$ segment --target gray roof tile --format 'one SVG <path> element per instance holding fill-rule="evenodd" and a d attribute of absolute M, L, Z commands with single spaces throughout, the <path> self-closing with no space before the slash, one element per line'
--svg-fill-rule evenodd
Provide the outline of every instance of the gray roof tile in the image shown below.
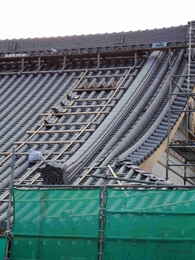
<path fill-rule="evenodd" d="M 18 52 L 41 51 L 48 50 L 52 48 L 59 50 L 70 49 L 91 48 L 104 47 L 109 46 L 107 47 L 122 45 L 136 45 L 149 44 L 162 41 L 167 42 L 185 42 L 187 30 L 187 26 L 182 26 L 166 28 L 150 30 L 140 31 L 135 31 L 115 33 L 99 34 L 90 35 L 70 36 L 60 37 L 42 38 L 26 39 L 0 40 L 0 52 Z"/>

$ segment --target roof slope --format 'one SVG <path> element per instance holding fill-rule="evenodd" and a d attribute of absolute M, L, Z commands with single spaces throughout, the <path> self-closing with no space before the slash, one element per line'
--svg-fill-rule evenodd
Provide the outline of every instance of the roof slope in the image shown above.
<path fill-rule="evenodd" d="M 150 56 L 145 64 L 140 71 L 138 75 L 129 87 L 125 94 L 117 105 L 93 135 L 66 163 L 70 165 L 71 173 L 71 180 L 77 178 L 79 172 L 87 165 L 92 166 L 96 160 L 100 165 L 105 167 L 109 164 L 113 164 L 116 159 L 120 161 L 127 161 L 133 164 L 139 165 L 151 155 L 159 146 L 167 136 L 168 128 L 168 93 L 170 78 L 175 73 L 185 73 L 186 66 L 185 62 L 183 50 L 170 55 L 160 52 L 155 52 Z M 178 95 L 172 102 L 172 109 L 183 109 L 187 100 L 182 95 Z M 180 111 L 171 115 L 171 124 L 174 125 L 179 117 Z M 183 78 L 178 80 L 178 84 L 184 89 L 186 83 Z M 86 184 L 93 184 L 95 180 L 90 177 L 86 177 Z M 169 63 L 171 59 L 171 70 L 169 70 Z M 98 174 L 96 169 L 94 174 Z M 99 169 L 99 173 L 103 171 Z M 119 168 L 116 172 L 120 172 Z M 99 179 L 98 183 L 102 182 Z"/>
<path fill-rule="evenodd" d="M 0 102 L 0 110 L 1 130 L 0 132 L 1 148 L 2 151 L 10 150 L 10 146 L 17 140 L 24 137 L 25 133 L 30 127 L 34 127 L 35 123 L 38 121 L 40 113 L 45 111 L 58 101 L 60 97 L 63 98 L 71 81 L 71 75 L 63 74 L 59 75 L 58 73 L 51 74 L 44 74 L 17 75 L 9 76 L 0 76 L 0 95 L 1 93 Z"/>
<path fill-rule="evenodd" d="M 114 184 L 138 182 L 145 184 L 159 182 L 155 177 L 136 167 L 148 159 L 166 138 L 168 129 L 167 119 L 168 115 L 168 90 L 170 79 L 173 74 L 185 74 L 187 62 L 185 58 L 185 51 L 180 49 L 169 51 L 156 51 L 152 49 L 151 54 L 143 57 L 134 64 L 130 62 L 125 68 L 116 64 L 105 67 L 47 72 L 43 73 L 39 71 L 26 73 L 0 75 L 0 109 L 1 113 L 0 138 L 1 142 L 0 179 L 0 189 L 8 186 L 11 172 L 10 163 L 11 150 L 14 142 L 19 141 L 16 145 L 17 158 L 15 164 L 15 179 L 18 184 L 38 184 L 43 180 L 40 180 L 40 169 L 43 163 L 38 163 L 29 169 L 26 155 L 31 147 L 41 150 L 48 163 L 55 160 L 64 172 L 64 183 L 88 185 Z M 185 41 L 186 26 L 150 31 L 75 37 L 62 38 L 58 46 L 58 39 L 22 40 L 3 42 L 1 50 L 6 51 L 10 45 L 12 50 L 18 51 L 43 48 L 53 45 L 58 48 L 67 44 L 73 48 L 77 45 L 77 38 L 79 49 L 87 46 L 114 45 L 123 38 L 126 43 L 133 44 L 160 41 Z M 170 102 L 173 109 L 184 108 L 187 101 L 180 93 Z M 171 123 L 173 128 L 180 115 L 180 111 L 171 116 Z M 181 89 L 185 90 L 186 84 L 184 77 L 176 80 Z M 1 200 L 5 199 L 9 193 L 5 192 L 0 196 Z M 4 211 L 7 206 L 6 203 L 0 207 L 0 212 Z"/>
<path fill-rule="evenodd" d="M 183 50 L 170 53 L 155 51 L 148 57 L 147 61 L 129 69 L 99 69 L 92 71 L 66 73 L 43 74 L 12 76 L 2 76 L 2 90 L 1 123 L 2 127 L 1 134 L 1 151 L 10 151 L 14 141 L 20 141 L 21 145 L 16 149 L 22 154 L 27 152 L 32 146 L 43 152 L 48 160 L 56 159 L 66 163 L 71 174 L 67 177 L 69 184 L 77 180 L 77 176 L 82 172 L 85 167 L 94 167 L 95 163 L 104 167 L 118 160 L 127 160 L 134 164 L 140 165 L 160 144 L 166 136 L 168 126 L 167 122 L 168 104 L 167 96 L 170 77 L 174 73 L 185 71 L 185 63 Z M 39 114 L 47 110 L 55 102 L 60 112 L 60 118 L 51 111 L 45 114 L 50 122 L 58 122 L 67 126 L 59 131 L 59 127 L 53 126 L 49 132 L 44 124 L 38 129 L 40 121 L 36 124 Z M 1 164 L 1 188 L 5 187 L 8 183 L 10 171 L 8 159 L 2 157 Z M 15 177 L 20 177 L 26 170 L 28 166 L 25 154 L 19 157 L 16 163 Z M 64 93 L 69 88 L 69 93 L 74 93 L 79 97 L 71 104 L 66 99 L 65 111 L 63 107 Z M 184 106 L 186 101 L 183 97 L 179 96 L 174 102 L 172 106 Z M 179 115 L 175 114 L 172 120 L 173 125 Z M 30 136 L 24 134 L 27 129 L 32 131 Z M 29 176 L 33 176 L 34 170 L 29 169 Z M 96 170 L 93 174 L 98 174 L 100 170 Z M 95 182 L 87 180 L 87 184 Z M 168 66 L 171 62 L 171 72 Z M 184 82 L 178 82 L 181 86 Z M 102 182 L 98 179 L 97 183 Z"/>

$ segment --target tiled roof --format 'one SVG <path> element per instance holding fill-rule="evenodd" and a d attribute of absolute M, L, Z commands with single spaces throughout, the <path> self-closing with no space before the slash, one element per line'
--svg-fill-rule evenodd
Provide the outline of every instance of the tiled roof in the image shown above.
<path fill-rule="evenodd" d="M 43 166 L 39 162 L 31 168 L 28 167 L 27 156 L 29 149 L 33 147 L 41 151 L 47 163 L 53 165 L 53 161 L 62 169 L 64 182 L 74 185 L 92 185 L 130 183 L 165 183 L 164 180 L 157 179 L 137 167 L 157 149 L 167 136 L 168 126 L 167 120 L 168 114 L 168 89 L 171 76 L 178 73 L 186 73 L 186 62 L 184 50 L 174 50 L 169 52 L 155 51 L 135 65 L 130 64 L 126 68 L 117 66 L 104 68 L 65 71 L 38 73 L 0 75 L 0 143 L 1 158 L 0 163 L 0 188 L 6 188 L 9 183 L 11 171 L 11 162 L 10 153 L 15 141 L 20 142 L 16 144 L 16 156 L 14 176 L 17 184 L 41 184 L 39 168 Z M 57 49 L 94 47 L 120 44 L 139 44 L 159 41 L 178 42 L 184 42 L 186 35 L 186 26 L 180 26 L 166 29 L 138 32 L 98 35 L 81 36 L 47 39 L 33 39 L 6 41 L 0 42 L 0 51 L 24 51 L 46 49 L 53 47 Z M 184 108 L 187 100 L 181 95 L 177 95 L 171 104 L 173 108 Z M 175 124 L 180 115 L 179 111 L 171 116 L 171 127 Z M 176 82 L 184 90 L 187 82 L 183 79 Z M 0 196 L 1 201 L 7 197 L 7 191 Z M 1 214 L 7 206 L 6 202 L 0 208 Z"/>
<path fill-rule="evenodd" d="M 96 165 L 105 167 L 117 159 L 125 160 L 138 165 L 148 157 L 156 149 L 166 136 L 167 132 L 167 98 L 168 84 L 170 76 L 168 65 L 171 58 L 172 64 L 172 73 L 176 72 L 182 63 L 183 51 L 168 55 L 157 51 L 149 56 L 148 60 L 139 67 L 131 68 L 131 72 L 114 96 L 110 103 L 105 102 L 113 93 L 112 87 L 104 91 L 102 86 L 110 86 L 111 82 L 117 85 L 128 71 L 127 69 L 103 70 L 88 72 L 80 83 L 80 90 L 75 91 L 75 83 L 83 72 L 71 73 L 38 74 L 7 76 L 2 76 L 0 81 L 2 94 L 1 99 L 1 152 L 11 151 L 14 141 L 27 142 L 16 152 L 27 153 L 31 147 L 41 150 L 47 160 L 57 159 L 63 165 L 65 161 L 68 168 L 68 182 L 73 184 L 81 173 L 85 174 L 84 168 Z M 62 124 L 69 125 L 61 128 L 54 126 L 49 130 L 43 125 L 39 133 L 33 134 L 42 123 L 38 119 L 40 114 L 49 110 L 49 122 L 57 121 Z M 7 157 L 1 157 L 1 189 L 7 186 L 10 174 L 9 159 L 4 163 Z M 15 177 L 20 178 L 28 167 L 26 155 L 19 155 L 16 164 Z M 55 104 L 59 111 L 64 111 L 60 101 L 67 101 L 65 106 L 70 106 L 69 110 L 62 113 L 60 117 L 54 115 L 50 107 Z M 67 90 L 78 95 L 72 108 L 65 96 Z M 184 107 L 186 100 L 179 96 L 174 106 L 180 105 Z M 95 124 L 89 125 L 86 129 L 84 124 L 92 122 L 99 110 L 103 111 L 98 116 Z M 93 184 L 95 179 L 83 178 L 81 183 Z M 125 168 L 122 164 L 117 171 L 123 173 Z M 97 169 L 93 173 L 97 176 L 102 170 Z M 172 120 L 173 125 L 178 117 L 177 113 Z M 33 170 L 28 170 L 31 179 L 33 175 Z M 102 91 L 96 91 L 99 86 Z M 31 135 L 25 132 L 31 130 Z M 158 78 L 153 78 L 158 73 Z M 69 148 L 68 142 L 72 142 Z M 18 179 L 19 183 L 24 183 Z M 98 179 L 97 183 L 102 182 Z"/>
<path fill-rule="evenodd" d="M 185 42 L 186 40 L 187 26 L 177 26 L 179 27 L 174 27 L 158 29 L 141 31 L 134 31 L 117 33 L 97 34 L 90 35 L 70 36 L 61 37 L 43 38 L 26 39 L 0 40 L 0 52 L 18 52 L 41 51 L 48 50 L 52 48 L 59 50 L 71 49 L 94 48 L 103 47 L 122 46 L 128 45 L 126 46 L 136 45 L 151 44 L 151 43 L 164 41 L 165 42 Z"/>

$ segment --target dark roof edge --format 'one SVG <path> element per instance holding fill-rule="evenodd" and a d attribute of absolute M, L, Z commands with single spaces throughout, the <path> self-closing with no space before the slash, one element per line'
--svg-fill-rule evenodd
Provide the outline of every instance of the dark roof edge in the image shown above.
<path fill-rule="evenodd" d="M 73 38 L 89 37 L 100 36 L 105 36 L 115 34 L 119 34 L 136 33 L 151 32 L 151 31 L 155 32 L 163 30 L 170 30 L 179 28 L 183 27 L 185 28 L 189 25 L 185 24 L 187 25 L 182 25 L 166 27 L 157 28 L 141 30 L 137 30 L 114 32 L 97 33 L 85 34 L 78 34 L 59 36 L 50 36 L 36 37 L 18 38 L 14 38 L 10 39 L 6 38 L 4 39 L 0 39 L 0 43 L 2 41 L 13 41 L 38 40 L 56 39 Z"/>
<path fill-rule="evenodd" d="M 157 42 L 178 43 L 183 43 L 186 41 L 187 29 L 187 25 L 181 25 L 183 26 L 172 27 L 159 29 L 139 31 L 123 32 L 117 33 L 95 34 L 91 35 L 71 36 L 60 37 L 44 38 L 40 38 L 4 40 L 0 40 L 0 53 L 9 53 L 40 52 L 38 51 L 45 52 L 50 51 L 55 52 L 67 50 L 72 50 L 102 48 L 108 48 L 118 46 L 131 46 L 148 45 Z"/>

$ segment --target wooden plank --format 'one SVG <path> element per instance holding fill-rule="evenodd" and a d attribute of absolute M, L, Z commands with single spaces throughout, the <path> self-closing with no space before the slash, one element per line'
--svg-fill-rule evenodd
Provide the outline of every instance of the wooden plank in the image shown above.
<path fill-rule="evenodd" d="M 14 143 L 16 144 L 62 144 L 77 143 L 82 143 L 85 141 L 77 140 L 68 140 L 64 141 L 30 141 L 24 142 L 26 141 L 20 141 Z"/>
<path fill-rule="evenodd" d="M 109 98 L 80 98 L 82 99 L 73 100 L 76 102 L 80 102 L 81 100 L 81 102 L 96 101 L 101 101 L 99 102 L 103 101 L 107 101 L 111 99 Z M 114 98 L 114 97 L 110 100 L 115 100 L 115 101 L 120 99 L 118 98 Z"/>
<path fill-rule="evenodd" d="M 71 108 L 69 109 L 76 108 L 87 108 L 85 109 L 90 108 L 94 108 L 98 107 L 96 108 L 107 107 L 112 107 L 115 105 L 109 105 L 111 104 L 105 105 L 107 104 L 103 105 L 81 105 L 69 106 L 65 106 L 65 108 Z"/>
<path fill-rule="evenodd" d="M 77 133 L 82 131 L 82 129 L 77 129 L 75 130 L 47 130 L 33 131 L 34 130 L 30 131 L 27 131 L 28 134 L 31 134 L 36 132 L 36 134 L 53 134 L 60 133 L 58 134 L 71 133 Z M 93 132 L 96 130 L 94 129 L 88 129 L 84 130 L 84 132 Z"/>
<path fill-rule="evenodd" d="M 43 155 L 59 155 L 59 151 L 58 153 L 56 152 L 42 152 Z M 29 153 L 27 152 L 16 152 L 15 155 L 22 155 L 20 156 L 25 155 L 29 155 Z M 13 153 L 11 152 L 0 152 L 0 155 L 5 156 L 10 155 Z M 65 156 L 67 153 L 67 155 L 71 155 L 73 153 L 71 152 L 64 152 Z"/>
<path fill-rule="evenodd" d="M 53 116 L 57 116 L 70 115 L 80 115 L 95 114 L 107 114 L 110 112 L 106 112 L 102 111 L 104 112 L 98 111 L 100 112 L 96 111 L 92 111 L 88 112 L 66 112 L 52 113 Z M 39 115 L 43 116 L 47 116 L 52 114 L 50 113 L 42 113 Z"/>
<path fill-rule="evenodd" d="M 124 75 L 122 74 L 114 74 L 110 75 L 93 75 L 89 76 L 91 75 L 84 77 L 88 79 L 99 78 L 116 78 L 121 77 Z M 73 79 L 77 79 L 80 77 L 78 76 L 73 76 Z"/>
<path fill-rule="evenodd" d="M 82 123 L 52 123 L 44 124 L 44 126 L 69 126 L 67 127 L 76 126 L 80 126 L 85 125 L 83 126 L 90 124 L 88 123 L 95 125 L 100 124 L 98 122 L 94 122 L 90 123 L 91 122 L 86 123 L 82 122 L 84 123 L 80 122 Z"/>
<path fill-rule="evenodd" d="M 127 89 L 123 87 L 119 87 L 121 88 L 79 88 L 81 89 L 76 88 L 71 91 L 76 92 L 82 92 L 87 91 L 85 92 L 94 91 L 107 91 L 121 89 L 119 90 L 123 89 Z"/>

